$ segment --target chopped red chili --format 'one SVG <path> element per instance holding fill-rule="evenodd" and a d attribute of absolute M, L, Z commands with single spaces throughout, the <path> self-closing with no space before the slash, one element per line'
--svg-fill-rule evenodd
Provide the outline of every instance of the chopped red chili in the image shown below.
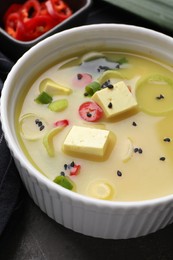
<path fill-rule="evenodd" d="M 7 33 L 14 38 L 18 40 L 25 41 L 29 41 L 35 39 L 51 29 L 58 24 L 67 18 L 72 15 L 72 11 L 68 5 L 62 0 L 46 0 L 42 1 L 36 0 L 28 0 L 23 4 L 13 4 L 8 8 L 3 17 L 4 27 Z"/>

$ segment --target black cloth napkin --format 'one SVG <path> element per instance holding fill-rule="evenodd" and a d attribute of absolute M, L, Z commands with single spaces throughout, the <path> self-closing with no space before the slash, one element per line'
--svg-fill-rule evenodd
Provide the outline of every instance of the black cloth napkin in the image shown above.
<path fill-rule="evenodd" d="M 21 204 L 22 200 L 21 192 L 22 190 L 22 184 L 16 167 L 15 166 L 13 159 L 7 146 L 5 141 L 3 131 L 2 133 L 1 121 L 0 124 L 0 235 L 2 234 L 6 226 L 13 214 L 17 211 Z M 3 83 L 5 80 L 7 75 L 11 69 L 13 65 L 13 62 L 11 61 L 5 56 L 0 52 L 0 94 L 3 87 Z"/>

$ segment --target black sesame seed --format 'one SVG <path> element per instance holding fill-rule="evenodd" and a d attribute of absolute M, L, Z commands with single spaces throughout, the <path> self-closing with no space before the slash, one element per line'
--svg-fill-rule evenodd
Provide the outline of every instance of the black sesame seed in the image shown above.
<path fill-rule="evenodd" d="M 133 122 L 132 124 L 133 126 L 137 126 L 136 122 Z"/>
<path fill-rule="evenodd" d="M 72 161 L 70 165 L 72 167 L 76 166 L 75 165 L 74 161 Z"/>
<path fill-rule="evenodd" d="M 162 161 L 165 161 L 167 159 L 164 157 L 160 157 L 161 162 Z"/>
<path fill-rule="evenodd" d="M 65 176 L 65 174 L 62 170 L 60 173 L 61 176 Z"/>
<path fill-rule="evenodd" d="M 164 138 L 164 140 L 163 138 L 164 142 L 170 142 L 172 140 L 169 138 Z"/>
<path fill-rule="evenodd" d="M 102 66 L 100 65 L 97 70 L 99 71 L 103 70 L 104 71 L 110 70 L 111 69 L 107 66 Z"/>
<path fill-rule="evenodd" d="M 89 112 L 87 112 L 87 117 L 91 117 L 93 115 Z"/>
<path fill-rule="evenodd" d="M 139 154 L 142 154 L 143 152 L 143 151 L 140 147 L 138 150 Z"/>
<path fill-rule="evenodd" d="M 81 74 L 77 74 L 77 79 L 80 80 L 82 79 L 83 75 Z"/>
<path fill-rule="evenodd" d="M 41 121 L 38 119 L 36 119 L 35 122 L 37 124 Z"/>
<path fill-rule="evenodd" d="M 44 125 L 43 125 L 41 125 L 39 129 L 40 129 L 41 132 L 45 127 Z"/>
<path fill-rule="evenodd" d="M 108 104 L 108 108 L 112 108 L 113 106 L 111 102 Z"/>
<path fill-rule="evenodd" d="M 138 148 L 134 148 L 134 152 L 137 153 L 139 149 Z"/>
<path fill-rule="evenodd" d="M 160 95 L 155 98 L 159 100 L 161 99 L 164 99 L 164 97 L 161 93 Z"/>
<path fill-rule="evenodd" d="M 111 84 L 110 84 L 107 86 L 109 89 L 113 89 L 115 87 Z"/>
<path fill-rule="evenodd" d="M 122 176 L 122 172 L 118 170 L 117 172 L 117 176 L 121 177 Z"/>
<path fill-rule="evenodd" d="M 107 85 L 110 85 L 110 80 L 108 80 L 104 82 L 101 86 L 101 88 L 105 88 L 109 86 Z"/>
<path fill-rule="evenodd" d="M 67 164 L 64 164 L 64 169 L 67 170 L 68 166 Z"/>
<path fill-rule="evenodd" d="M 42 125 L 43 125 L 41 121 L 40 121 L 37 123 L 40 128 Z"/>
<path fill-rule="evenodd" d="M 87 94 L 85 91 L 84 96 L 88 96 L 88 92 Z"/>

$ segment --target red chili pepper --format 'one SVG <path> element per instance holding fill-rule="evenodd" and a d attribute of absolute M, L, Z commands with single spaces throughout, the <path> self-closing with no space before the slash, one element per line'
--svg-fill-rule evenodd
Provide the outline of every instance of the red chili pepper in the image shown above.
<path fill-rule="evenodd" d="M 5 30 L 13 37 L 18 40 L 29 41 L 34 39 L 40 36 L 46 32 L 71 15 L 72 13 L 71 9 L 63 1 L 55 0 L 40 1 L 38 0 L 28 0 L 23 4 L 12 4 L 7 10 L 3 18 L 4 26 Z"/>
<path fill-rule="evenodd" d="M 21 22 L 19 18 L 19 14 L 17 13 L 12 13 L 9 15 L 8 16 L 6 20 L 5 29 L 9 35 L 13 37 L 18 40 L 25 40 L 24 33 L 25 30 L 24 29 L 23 23 Z"/>
<path fill-rule="evenodd" d="M 84 87 L 90 83 L 92 82 L 92 75 L 91 75 L 87 73 L 79 73 L 74 77 L 73 82 L 73 86 L 76 87 Z"/>
<path fill-rule="evenodd" d="M 49 30 L 53 28 L 55 24 L 49 16 L 37 16 L 31 19 L 26 22 L 25 21 L 25 26 L 26 30 L 25 34 L 27 41 L 32 40 L 40 36 Z"/>
<path fill-rule="evenodd" d="M 80 165 L 76 165 L 76 163 L 72 168 L 71 166 L 70 172 L 70 176 L 75 176 L 79 174 L 81 166 Z"/>
<path fill-rule="evenodd" d="M 47 9 L 49 13 L 52 17 L 54 19 L 59 23 L 60 22 L 61 22 L 67 18 L 72 15 L 72 12 L 68 5 L 66 4 L 61 0 L 49 0 L 45 3 L 47 7 Z"/>
<path fill-rule="evenodd" d="M 69 121 L 65 119 L 64 120 L 56 121 L 54 124 L 54 126 L 58 127 L 59 126 L 65 126 L 69 125 Z"/>
<path fill-rule="evenodd" d="M 49 13 L 46 6 L 45 2 L 41 2 L 43 3 L 40 3 L 40 11 L 39 15 L 49 15 Z"/>
<path fill-rule="evenodd" d="M 101 107 L 99 106 L 94 102 L 91 102 L 90 101 L 83 103 L 79 108 L 79 113 L 82 118 L 87 121 L 92 122 L 98 121 L 103 115 L 103 111 Z"/>
<path fill-rule="evenodd" d="M 17 13 L 21 7 L 23 5 L 19 4 L 14 4 L 10 5 L 10 6 L 7 10 L 3 18 L 4 23 L 5 23 L 9 15 L 13 13 Z"/>
<path fill-rule="evenodd" d="M 39 15 L 41 8 L 40 3 L 36 0 L 29 0 L 21 7 L 19 13 L 20 11 L 21 20 L 24 21 L 24 22 L 34 18 Z"/>

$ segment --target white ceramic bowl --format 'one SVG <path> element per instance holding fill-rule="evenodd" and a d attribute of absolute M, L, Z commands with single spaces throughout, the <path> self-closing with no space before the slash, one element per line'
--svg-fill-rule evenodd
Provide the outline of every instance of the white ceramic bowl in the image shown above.
<path fill-rule="evenodd" d="M 75 53 L 76 51 L 94 49 L 99 46 L 102 47 L 119 48 L 138 51 L 166 61 L 173 66 L 173 39 L 165 35 L 146 29 L 132 26 L 108 24 L 101 24 L 79 27 L 65 31 L 52 36 L 32 47 L 14 66 L 7 78 L 2 92 L 1 105 L 1 117 L 3 129 L 7 142 L 15 161 L 22 180 L 34 201 L 47 215 L 66 227 L 83 234 L 96 237 L 116 239 L 135 237 L 145 235 L 164 227 L 173 221 L 173 195 L 151 200 L 136 202 L 115 202 L 98 200 L 83 196 L 63 188 L 50 181 L 36 170 L 27 159 L 23 153 L 17 140 L 14 125 L 14 113 L 16 102 L 21 102 L 17 99 L 21 89 L 30 78 L 45 68 L 59 57 L 62 57 Z"/>

